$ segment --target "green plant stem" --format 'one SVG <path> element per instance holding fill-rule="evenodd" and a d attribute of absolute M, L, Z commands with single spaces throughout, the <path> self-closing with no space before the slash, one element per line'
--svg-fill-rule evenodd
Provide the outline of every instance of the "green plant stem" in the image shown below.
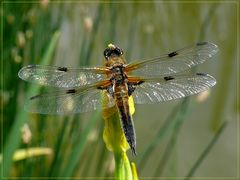
<path fill-rule="evenodd" d="M 116 152 L 115 154 L 114 152 L 115 164 L 115 173 L 116 173 L 115 175 L 118 180 L 130 180 L 134 177 L 132 177 L 132 172 L 130 163 L 126 154 L 126 152 Z"/>
<path fill-rule="evenodd" d="M 124 170 L 123 161 L 121 155 L 121 153 L 114 153 L 115 165 L 115 177 L 116 177 L 120 180 L 124 179 L 124 173 L 123 175 Z"/>

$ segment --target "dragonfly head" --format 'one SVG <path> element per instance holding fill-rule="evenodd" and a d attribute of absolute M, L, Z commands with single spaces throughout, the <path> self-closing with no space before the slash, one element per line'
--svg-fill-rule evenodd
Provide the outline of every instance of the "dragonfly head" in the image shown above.
<path fill-rule="evenodd" d="M 121 49 L 118 47 L 112 44 L 107 45 L 109 46 L 104 50 L 104 56 L 106 60 L 107 60 L 112 57 L 119 57 L 124 54 L 123 53 L 122 49 Z"/>

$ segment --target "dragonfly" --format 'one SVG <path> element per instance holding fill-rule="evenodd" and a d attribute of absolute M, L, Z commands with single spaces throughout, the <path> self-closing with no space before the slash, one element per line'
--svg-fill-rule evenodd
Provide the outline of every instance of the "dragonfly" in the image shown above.
<path fill-rule="evenodd" d="M 155 58 L 137 61 L 132 63 L 127 63 L 122 49 L 115 45 L 109 44 L 103 53 L 104 57 L 104 66 L 100 67 L 87 67 L 75 68 L 51 66 L 39 65 L 29 65 L 24 67 L 19 71 L 18 76 L 25 81 L 53 87 L 58 89 L 51 92 L 40 94 L 32 97 L 26 102 L 25 109 L 30 112 L 44 114 L 70 114 L 87 112 L 101 108 L 110 108 L 115 106 L 118 111 L 123 132 L 130 147 L 133 153 L 136 154 L 136 136 L 132 118 L 129 109 L 129 99 L 132 95 L 135 104 L 152 104 L 160 102 L 172 100 L 185 97 L 205 91 L 216 84 L 215 78 L 208 74 L 204 73 L 194 73 L 190 70 L 197 65 L 202 63 L 209 59 L 218 52 L 218 46 L 209 42 L 200 42 L 192 45 Z M 102 106 L 102 93 L 105 93 L 106 101 L 105 107 Z"/>

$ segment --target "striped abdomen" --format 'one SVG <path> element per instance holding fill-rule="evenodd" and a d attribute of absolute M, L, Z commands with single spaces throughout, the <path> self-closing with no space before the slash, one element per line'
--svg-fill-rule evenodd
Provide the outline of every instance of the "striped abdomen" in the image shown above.
<path fill-rule="evenodd" d="M 125 82 L 124 84 L 115 86 L 114 95 L 115 99 L 118 109 L 120 115 L 121 123 L 125 136 L 130 147 L 133 153 L 136 155 L 136 138 L 134 128 L 134 126 L 130 112 L 128 98 L 128 90 L 127 85 Z"/>

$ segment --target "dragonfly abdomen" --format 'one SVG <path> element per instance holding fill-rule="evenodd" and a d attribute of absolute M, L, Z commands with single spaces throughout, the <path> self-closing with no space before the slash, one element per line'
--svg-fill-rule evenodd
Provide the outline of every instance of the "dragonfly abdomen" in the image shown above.
<path fill-rule="evenodd" d="M 134 155 L 135 154 L 136 156 L 136 138 L 135 133 L 134 126 L 131 114 L 130 113 L 128 98 L 128 91 L 126 87 L 124 85 L 120 87 L 116 87 L 116 90 L 114 94 L 116 102 L 120 116 L 122 128 L 125 135 L 127 141 Z"/>

